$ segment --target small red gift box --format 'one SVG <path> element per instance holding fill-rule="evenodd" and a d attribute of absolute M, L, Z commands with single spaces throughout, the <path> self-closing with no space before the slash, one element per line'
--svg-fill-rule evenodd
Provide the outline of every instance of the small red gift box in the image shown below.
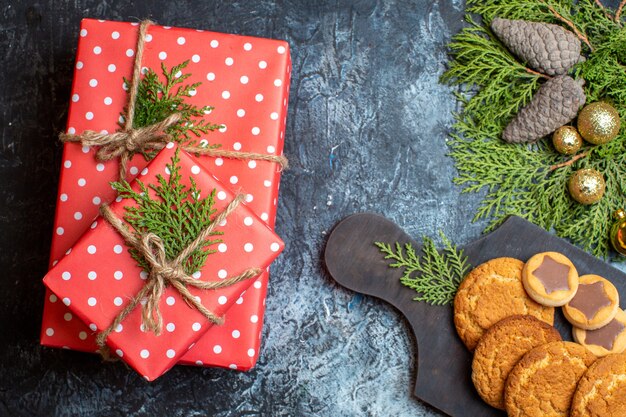
<path fill-rule="evenodd" d="M 90 332 L 95 333 L 109 327 L 116 317 L 146 284 L 148 273 L 141 268 L 126 247 L 123 236 L 100 216 L 55 267 L 50 270 L 44 279 L 45 285 L 78 317 L 85 323 L 89 323 Z M 164 331 L 158 336 L 143 329 L 140 305 L 109 335 L 106 341 L 109 348 L 150 381 L 170 368 L 212 324 L 204 315 L 190 306 L 177 290 L 168 285 L 158 303 L 163 315 Z M 216 281 L 240 274 L 251 268 L 265 269 L 282 250 L 284 244 L 267 225 L 242 203 L 214 230 L 224 233 L 213 238 L 220 239 L 209 248 L 214 250 L 199 271 L 193 273 L 193 278 L 205 281 Z M 215 217 L 236 197 L 214 177 L 198 166 L 194 158 L 184 152 L 179 152 L 180 183 L 189 188 L 194 180 L 202 198 L 212 192 L 215 196 Z M 253 281 L 249 279 L 217 290 L 202 290 L 189 286 L 189 290 L 194 297 L 217 316 L 222 316 Z M 138 193 L 155 191 L 149 185 L 159 185 L 159 174 L 166 182 L 170 174 L 176 147 L 171 142 L 141 173 L 138 178 L 147 188 L 140 188 L 140 181 L 134 180 L 131 188 Z M 117 198 L 110 208 L 118 218 L 123 219 L 129 207 L 138 207 L 136 200 Z"/>
<path fill-rule="evenodd" d="M 281 41 L 153 25 L 148 28 L 142 66 L 159 71 L 162 62 L 168 69 L 189 59 L 187 83 L 202 83 L 186 102 L 200 106 L 211 105 L 216 108 L 206 118 L 212 122 L 224 125 L 225 129 L 197 138 L 222 145 L 222 149 L 282 155 L 291 65 L 288 45 Z M 130 79 L 137 40 L 138 24 L 84 19 L 81 25 L 67 129 L 70 134 L 90 130 L 112 132 L 119 128 L 118 121 L 128 100 L 123 78 Z M 75 144 L 65 144 L 64 149 L 50 261 L 52 267 L 87 229 L 98 212 L 98 205 L 116 197 L 108 182 L 116 179 L 118 165 L 116 161 L 100 163 L 94 159 L 95 150 Z M 253 367 L 258 356 L 268 278 L 268 273 L 264 272 L 229 311 L 224 325 L 212 327 L 182 359 L 181 363 L 234 368 L 244 370 Z M 281 170 L 276 164 L 269 162 L 200 157 L 197 162 L 208 169 L 224 182 L 240 189 L 247 194 L 246 204 L 273 229 Z M 41 337 L 42 345 L 92 352 L 97 349 L 94 339 L 86 324 L 72 318 L 71 312 L 48 291 L 45 298 Z M 129 180 L 146 166 L 147 162 L 142 156 L 135 156 L 129 165 Z"/>

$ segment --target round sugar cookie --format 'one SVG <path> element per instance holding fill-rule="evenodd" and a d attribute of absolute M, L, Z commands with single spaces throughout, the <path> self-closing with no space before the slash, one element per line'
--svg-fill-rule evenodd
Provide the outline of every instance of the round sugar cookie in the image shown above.
<path fill-rule="evenodd" d="M 598 357 L 602 357 L 612 353 L 623 353 L 626 349 L 626 312 L 619 309 L 614 319 L 606 325 L 598 329 L 592 330 L 586 330 L 573 327 L 573 337 L 576 342 L 584 346 Z"/>
<path fill-rule="evenodd" d="M 472 380 L 477 391 L 483 400 L 493 407 L 504 410 L 504 392 L 507 376 L 516 364 L 527 352 L 536 347 L 547 343 L 562 340 L 559 332 L 552 326 L 532 316 L 526 315 L 514 315 L 506 318 L 496 323 L 487 330 L 478 343 L 474 355 L 472 366 Z"/>
<path fill-rule="evenodd" d="M 482 264 L 471 270 L 460 285 L 454 300 L 454 323 L 459 336 L 469 350 L 474 350 L 479 340 L 487 329 L 502 319 L 514 315 L 531 315 L 551 325 L 554 323 L 554 308 L 542 306 L 531 299 L 524 290 L 521 280 L 524 263 L 518 259 L 502 257 L 493 259 Z"/>
<path fill-rule="evenodd" d="M 596 359 L 594 355 L 582 346 L 572 342 L 561 341 L 548 343 L 530 350 L 515 366 L 508 376 L 505 391 L 505 405 L 508 417 L 568 417 L 573 396 L 579 380 Z"/>
<path fill-rule="evenodd" d="M 557 307 L 555 306 L 561 306 L 569 302 L 575 295 L 578 288 L 578 274 L 576 269 L 572 262 L 565 256 L 557 252 L 543 252 L 532 256 L 526 263 L 523 270 L 522 281 L 525 289 L 531 298 L 542 305 Z"/>
<path fill-rule="evenodd" d="M 601 276 L 591 274 L 579 276 L 579 285 L 577 293 L 572 300 L 563 306 L 563 312 L 567 320 L 575 327 L 587 330 L 593 330 L 607 325 L 615 316 L 619 307 L 619 295 L 617 290 L 611 282 Z"/>
<path fill-rule="evenodd" d="M 611 354 L 596 361 L 581 378 L 573 398 L 570 414 L 571 417 L 609 417 L 626 416 L 626 353 Z"/>

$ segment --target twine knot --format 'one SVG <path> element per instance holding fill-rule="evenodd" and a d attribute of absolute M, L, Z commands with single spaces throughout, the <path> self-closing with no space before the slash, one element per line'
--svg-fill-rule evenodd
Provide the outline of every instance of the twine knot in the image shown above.
<path fill-rule="evenodd" d="M 142 236 L 141 242 L 140 251 L 150 266 L 151 271 L 151 275 L 156 275 L 165 285 L 176 280 L 185 281 L 187 276 L 184 271 L 182 265 L 178 265 L 168 261 L 166 255 L 165 248 L 162 239 L 157 235 L 153 233 L 148 233 Z"/>
<path fill-rule="evenodd" d="M 244 194 L 239 194 L 229 203 L 227 207 L 214 218 L 211 223 L 200 232 L 197 237 L 171 261 L 167 257 L 163 240 L 157 235 L 151 232 L 140 235 L 134 234 L 119 217 L 115 215 L 108 205 L 102 205 L 100 209 L 102 217 L 122 236 L 128 245 L 138 251 L 148 264 L 149 275 L 145 284 L 136 295 L 114 319 L 107 329 L 98 334 L 96 338 L 97 343 L 101 348 L 105 347 L 107 337 L 138 305 L 142 304 L 142 323 L 145 331 L 151 331 L 157 336 L 162 332 L 163 321 L 159 306 L 160 301 L 166 288 L 171 286 L 178 292 L 189 306 L 197 310 L 210 321 L 215 324 L 221 324 L 224 320 L 205 307 L 190 291 L 189 287 L 204 290 L 214 290 L 228 287 L 258 275 L 263 271 L 259 268 L 250 268 L 238 275 L 219 281 L 204 281 L 196 279 L 186 273 L 184 267 L 192 253 L 203 245 L 214 229 L 230 215 L 244 199 Z"/>
<path fill-rule="evenodd" d="M 60 135 L 62 142 L 78 141 L 84 146 L 98 146 L 100 147 L 96 153 L 96 159 L 101 162 L 121 158 L 129 157 L 136 153 L 153 150 L 157 151 L 163 148 L 163 143 L 170 138 L 166 131 L 170 127 L 176 124 L 181 118 L 180 114 L 176 113 L 171 115 L 162 121 L 149 126 L 135 129 L 131 127 L 125 129 L 111 134 L 92 131 L 86 131 L 78 137 L 76 141 L 77 135 L 65 134 Z"/>
<path fill-rule="evenodd" d="M 133 153 L 138 151 L 141 150 L 140 144 L 140 140 L 141 136 L 139 131 L 134 129 L 129 132 L 127 139 L 124 143 L 127 152 Z"/>
<path fill-rule="evenodd" d="M 144 258 L 150 266 L 150 273 L 148 277 L 151 288 L 146 299 L 142 303 L 142 320 L 144 325 L 144 329 L 154 332 L 158 336 L 162 329 L 162 316 L 159 307 L 159 301 L 166 287 L 177 280 L 184 283 L 186 275 L 181 265 L 174 265 L 167 260 L 165 249 L 162 239 L 154 233 L 146 233 L 140 240 L 141 243 L 139 248 Z"/>

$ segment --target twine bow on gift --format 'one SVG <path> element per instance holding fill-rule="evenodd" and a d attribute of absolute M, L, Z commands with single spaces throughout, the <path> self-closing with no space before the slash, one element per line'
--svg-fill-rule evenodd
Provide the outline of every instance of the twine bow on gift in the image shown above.
<path fill-rule="evenodd" d="M 103 218 L 123 237 L 127 244 L 137 250 L 149 264 L 150 271 L 145 284 L 123 310 L 119 312 L 110 325 L 96 337 L 96 341 L 102 352 L 106 347 L 106 339 L 125 319 L 138 305 L 142 303 L 142 322 L 145 330 L 151 331 L 157 336 L 162 332 L 163 321 L 159 306 L 160 300 L 166 287 L 170 286 L 176 290 L 190 306 L 197 310 L 212 323 L 221 324 L 224 320 L 208 309 L 190 292 L 189 287 L 205 290 L 213 290 L 227 287 L 256 276 L 262 272 L 260 268 L 250 268 L 238 275 L 224 280 L 208 282 L 196 279 L 184 273 L 184 265 L 195 250 L 202 247 L 217 225 L 223 222 L 237 207 L 244 200 L 244 195 L 239 194 L 233 200 L 223 211 L 219 213 L 207 227 L 202 230 L 193 242 L 180 252 L 174 260 L 168 261 L 163 243 L 160 237 L 153 233 L 148 233 L 138 236 L 132 233 L 123 221 L 115 215 L 108 205 L 103 205 L 100 210 Z"/>
<path fill-rule="evenodd" d="M 164 131 L 169 127 L 175 125 L 181 118 L 181 114 L 175 113 L 158 123 L 145 127 L 135 129 L 127 127 L 120 131 L 111 134 L 92 131 L 86 131 L 79 135 L 66 134 L 64 133 L 60 135 L 61 141 L 66 142 L 79 142 L 84 146 L 100 146 L 96 153 L 96 159 L 101 162 L 105 162 L 115 159 L 120 158 L 120 180 L 126 177 L 126 166 L 132 155 L 136 153 L 162 149 L 171 137 Z"/>
<path fill-rule="evenodd" d="M 119 180 L 125 179 L 127 165 L 132 156 L 137 153 L 162 150 L 172 138 L 166 131 L 169 127 L 173 126 L 181 120 L 181 114 L 175 113 L 159 122 L 142 128 L 133 128 L 135 109 L 141 74 L 141 65 L 148 26 L 155 23 L 149 20 L 143 20 L 140 25 L 132 76 L 129 88 L 129 97 L 125 115 L 123 128 L 113 133 L 104 133 L 88 130 L 78 134 L 60 133 L 59 138 L 62 143 L 70 142 L 79 143 L 84 146 L 101 146 L 96 153 L 96 160 L 104 162 L 119 158 Z M 288 159 L 282 155 L 274 155 L 258 153 L 233 151 L 198 146 L 184 145 L 182 149 L 193 154 L 242 160 L 256 160 L 273 162 L 279 164 L 281 170 L 288 168 Z"/>

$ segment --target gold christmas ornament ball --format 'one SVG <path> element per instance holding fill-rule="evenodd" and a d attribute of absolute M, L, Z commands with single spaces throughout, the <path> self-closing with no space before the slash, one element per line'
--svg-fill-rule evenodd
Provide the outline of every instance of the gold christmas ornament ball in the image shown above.
<path fill-rule="evenodd" d="M 562 126 L 556 130 L 553 134 L 552 140 L 555 150 L 560 153 L 566 155 L 573 155 L 582 147 L 582 138 L 576 129 L 571 126 Z"/>
<path fill-rule="evenodd" d="M 626 213 L 623 209 L 619 209 L 613 214 L 615 221 L 611 228 L 610 233 L 610 240 L 614 249 L 619 253 L 626 256 Z"/>
<path fill-rule="evenodd" d="M 579 114 L 577 125 L 580 135 L 588 142 L 595 145 L 607 143 L 614 139 L 618 134 L 620 127 L 620 119 L 619 114 L 615 108 L 606 102 L 594 102 L 584 107 Z"/>
<path fill-rule="evenodd" d="M 568 188 L 572 198 L 583 205 L 587 205 L 595 203 L 601 199 L 605 191 L 606 185 L 602 174 L 596 170 L 592 169 L 580 169 L 572 174 L 568 183 Z"/>

